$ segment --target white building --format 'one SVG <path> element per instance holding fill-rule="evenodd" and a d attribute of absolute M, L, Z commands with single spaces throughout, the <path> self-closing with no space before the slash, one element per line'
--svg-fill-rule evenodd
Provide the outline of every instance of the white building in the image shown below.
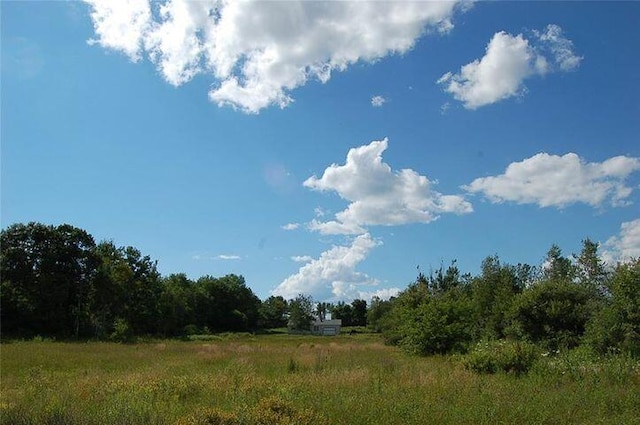
<path fill-rule="evenodd" d="M 339 335 L 341 330 L 341 319 L 330 320 L 326 320 L 322 321 L 316 319 L 316 321 L 312 323 L 311 328 L 312 334 L 317 335 L 332 336 Z"/>

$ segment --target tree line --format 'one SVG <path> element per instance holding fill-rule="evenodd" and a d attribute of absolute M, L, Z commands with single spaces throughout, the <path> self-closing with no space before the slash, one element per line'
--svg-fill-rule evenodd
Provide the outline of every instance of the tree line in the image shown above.
<path fill-rule="evenodd" d="M 584 345 L 600 355 L 620 353 L 640 357 L 640 258 L 608 267 L 598 254 L 598 244 L 585 238 L 580 253 L 567 258 L 556 244 L 552 246 L 541 266 L 522 264 L 512 265 L 501 262 L 498 256 L 489 256 L 483 260 L 480 275 L 461 274 L 454 261 L 446 269 L 442 267 L 426 276 L 420 272 L 416 280 L 397 296 L 388 301 L 373 299 L 368 312 L 369 326 L 382 333 L 387 342 L 401 347 L 410 352 L 426 355 L 430 354 L 465 353 L 481 342 L 506 340 L 534 344 L 547 352 L 554 353 Z"/>
<path fill-rule="evenodd" d="M 345 325 L 366 325 L 366 302 L 358 299 L 351 304 L 314 303 L 311 298 L 301 295 L 290 301 L 276 295 L 261 301 L 247 285 L 243 277 L 232 274 L 221 277 L 205 276 L 192 280 L 182 273 L 161 276 L 157 269 L 157 263 L 134 247 L 119 247 L 110 241 L 96 242 L 88 232 L 67 224 L 55 226 L 32 222 L 27 224 L 14 224 L 2 230 L 0 237 L 1 259 L 1 299 L 0 324 L 3 337 L 24 337 L 89 338 L 127 340 L 140 335 L 171 337 L 202 333 L 249 331 L 287 326 L 299 329 L 308 329 L 310 321 L 321 312 L 335 311 L 335 318 L 342 318 Z"/>
<path fill-rule="evenodd" d="M 42 337 L 127 340 L 140 335 L 171 337 L 202 333 L 245 331 L 284 327 L 301 330 L 309 329 L 310 320 L 327 318 L 327 312 L 347 326 L 365 326 L 382 334 L 386 342 L 419 354 L 465 352 L 479 341 L 507 339 L 532 342 L 548 350 L 559 350 L 587 344 L 599 353 L 624 352 L 640 356 L 640 259 L 609 267 L 603 263 L 598 253 L 598 244 L 586 239 L 579 254 L 567 257 L 553 244 L 542 266 L 504 264 L 497 255 L 486 257 L 477 276 L 461 273 L 454 260 L 446 269 L 443 265 L 426 275 L 419 271 L 416 280 L 391 300 L 372 299 L 370 303 L 357 299 L 349 303 L 316 303 L 311 297 L 301 294 L 290 301 L 275 295 L 261 301 L 247 285 L 243 277 L 231 274 L 221 277 L 205 276 L 192 280 L 182 273 L 163 276 L 158 272 L 156 262 L 133 247 L 119 247 L 110 241 L 96 243 L 90 233 L 67 224 L 57 226 L 30 223 L 11 225 L 0 233 L 1 264 L 1 299 L 0 324 L 3 337 Z"/>

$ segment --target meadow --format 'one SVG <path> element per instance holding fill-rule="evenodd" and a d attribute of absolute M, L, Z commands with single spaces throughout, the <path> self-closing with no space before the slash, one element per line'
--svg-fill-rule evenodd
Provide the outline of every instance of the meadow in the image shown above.
<path fill-rule="evenodd" d="M 473 424 L 640 424 L 640 368 L 635 360 L 616 358 L 595 362 L 572 355 L 543 357 L 527 375 L 519 376 L 507 373 L 480 375 L 465 369 L 460 359 L 453 356 L 415 357 L 385 344 L 375 334 L 343 335 L 336 337 L 319 337 L 281 334 L 256 336 L 247 334 L 205 338 L 193 341 L 168 340 L 129 344 L 99 342 L 71 343 L 44 341 L 2 342 L 1 349 L 0 423 L 10 425 L 33 424 L 190 424 Z"/>

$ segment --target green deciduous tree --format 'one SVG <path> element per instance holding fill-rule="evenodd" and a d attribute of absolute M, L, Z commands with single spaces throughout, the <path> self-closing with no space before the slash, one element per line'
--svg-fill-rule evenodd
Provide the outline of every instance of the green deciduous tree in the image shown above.
<path fill-rule="evenodd" d="M 593 318 L 588 324 L 586 338 L 589 343 L 598 353 L 623 352 L 640 358 L 640 259 L 636 259 L 626 263 L 618 264 L 606 284 L 607 295 L 604 306 Z"/>
<path fill-rule="evenodd" d="M 286 316 L 288 309 L 287 301 L 281 296 L 271 296 L 261 303 L 260 310 L 259 309 L 260 314 L 261 326 L 268 329 L 283 327 L 287 326 L 287 318 Z"/>
<path fill-rule="evenodd" d="M 89 298 L 92 288 L 97 261 L 94 251 L 95 244 L 93 239 L 87 232 L 69 225 L 49 226 L 38 223 L 14 224 L 1 232 L 0 238 L 1 254 L 2 292 L 2 310 L 1 325 L 3 334 L 34 334 L 64 336 L 83 336 L 89 329 Z"/>
<path fill-rule="evenodd" d="M 512 322 L 512 326 L 509 331 L 511 335 L 527 339 L 534 343 L 538 343 L 550 350 L 573 348 L 578 345 L 585 331 L 586 325 L 592 313 L 592 294 L 588 289 L 565 280 L 547 280 L 535 284 L 525 289 L 516 299 L 510 315 Z"/>
<path fill-rule="evenodd" d="M 408 351 L 423 355 L 434 354 L 441 354 L 465 351 L 473 337 L 473 306 L 470 298 L 461 291 L 450 291 L 441 296 L 431 298 L 421 303 L 414 309 L 403 309 L 399 311 L 401 317 L 400 336 L 399 345 Z"/>
<path fill-rule="evenodd" d="M 260 300 L 246 284 L 244 277 L 231 274 L 218 278 L 207 276 L 201 277 L 196 283 L 199 288 L 199 306 L 200 318 L 209 329 L 216 331 L 245 331 L 257 328 L 259 316 Z"/>
<path fill-rule="evenodd" d="M 477 320 L 478 332 L 480 337 L 491 339 L 501 338 L 505 337 L 505 329 L 508 325 L 507 315 L 512 305 L 516 295 L 522 291 L 524 286 L 523 277 L 519 276 L 518 270 L 527 269 L 523 266 L 515 267 L 500 263 L 498 256 L 492 256 L 484 259 L 481 268 L 481 275 L 472 280 L 472 292 L 473 304 Z"/>
<path fill-rule="evenodd" d="M 195 326 L 197 322 L 196 311 L 197 295 L 195 283 L 189 279 L 183 272 L 179 274 L 172 274 L 162 279 L 162 290 L 159 302 L 159 306 L 160 314 L 158 326 L 161 334 L 165 335 L 176 336 L 184 334 L 185 327 L 191 325 Z"/>
<path fill-rule="evenodd" d="M 398 345 L 411 352 L 423 355 L 459 351 L 464 351 L 473 338 L 473 326 L 474 316 L 472 300 L 467 286 L 461 280 L 457 268 L 453 262 L 447 273 L 441 269 L 428 279 L 420 272 L 415 282 L 393 300 L 388 311 L 379 321 L 384 338 L 389 343 Z"/>
<path fill-rule="evenodd" d="M 367 326 L 372 330 L 376 332 L 381 332 L 384 326 L 383 323 L 384 318 L 388 313 L 391 309 L 392 305 L 392 300 L 385 301 L 375 295 L 371 300 L 370 306 L 367 312 Z"/>
<path fill-rule="evenodd" d="M 313 320 L 314 303 L 312 297 L 302 294 L 300 294 L 295 298 L 289 301 L 288 300 L 289 312 L 288 329 L 296 331 L 306 331 L 310 330 L 310 325 Z"/>
<path fill-rule="evenodd" d="M 367 304 L 365 300 L 360 299 L 356 299 L 351 302 L 352 322 L 352 326 L 366 326 L 367 322 Z"/>
<path fill-rule="evenodd" d="M 353 316 L 352 305 L 348 304 L 343 301 L 340 301 L 331 307 L 331 314 L 333 319 L 340 319 L 342 322 L 342 326 L 352 326 L 353 322 Z"/>

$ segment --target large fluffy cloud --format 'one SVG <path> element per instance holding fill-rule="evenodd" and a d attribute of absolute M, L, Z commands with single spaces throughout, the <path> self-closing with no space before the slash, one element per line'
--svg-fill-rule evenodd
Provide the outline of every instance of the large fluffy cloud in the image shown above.
<path fill-rule="evenodd" d="M 270 105 L 287 106 L 292 100 L 288 92 L 313 78 L 326 83 L 334 70 L 341 70 L 358 61 L 374 61 L 390 54 L 406 52 L 413 47 L 417 39 L 428 30 L 447 31 L 452 28 L 451 19 L 460 2 L 454 1 L 432 2 L 266 1 L 204 0 L 200 1 L 170 0 L 150 3 L 146 0 L 84 0 L 91 5 L 96 38 L 90 41 L 124 53 L 136 62 L 146 54 L 169 83 L 178 86 L 203 73 L 212 75 L 218 83 L 209 93 L 210 99 L 220 105 L 229 105 L 253 114 Z"/>
<path fill-rule="evenodd" d="M 350 202 L 348 207 L 335 215 L 335 220 L 324 222 L 313 220 L 309 225 L 311 229 L 326 234 L 360 234 L 366 231 L 364 226 L 375 225 L 399 225 L 413 223 L 428 223 L 436 219 L 443 213 L 465 214 L 472 211 L 472 205 L 459 195 L 443 195 L 433 189 L 433 183 L 425 177 L 410 169 L 394 171 L 382 159 L 382 153 L 387 149 L 388 143 L 386 139 L 356 148 L 349 149 L 345 165 L 333 164 L 326 169 L 321 177 L 312 176 L 304 182 L 304 186 L 321 191 L 334 191 L 341 197 Z"/>
<path fill-rule="evenodd" d="M 357 298 L 370 298 L 374 295 L 385 297 L 398 293 L 396 288 L 375 291 L 377 282 L 366 274 L 356 271 L 356 267 L 367 257 L 371 250 L 382 243 L 374 239 L 367 233 L 354 238 L 349 246 L 334 246 L 300 268 L 298 272 L 288 277 L 273 290 L 271 294 L 280 295 L 289 299 L 294 297 L 301 293 L 310 295 L 317 300 L 351 300 Z"/>
<path fill-rule="evenodd" d="M 617 156 L 598 163 L 588 163 L 574 153 L 569 153 L 563 156 L 550 155 L 543 152 L 519 162 L 511 163 L 507 168 L 504 174 L 476 179 L 470 184 L 464 187 L 469 192 L 483 194 L 494 203 L 509 201 L 521 204 L 536 204 L 542 207 L 563 207 L 575 203 L 583 203 L 596 207 L 602 206 L 607 202 L 614 206 L 627 205 L 627 200 L 633 189 L 625 185 L 624 181 L 632 173 L 640 169 L 640 159 L 626 156 Z"/>
<path fill-rule="evenodd" d="M 636 219 L 632 221 L 622 223 L 619 235 L 610 237 L 605 243 L 602 257 L 608 264 L 612 265 L 618 262 L 624 262 L 633 259 L 640 258 L 640 219 Z"/>
<path fill-rule="evenodd" d="M 528 77 L 559 71 L 569 71 L 578 67 L 582 58 L 574 53 L 572 42 L 563 36 L 561 27 L 554 25 L 548 25 L 544 32 L 534 31 L 531 39 L 527 39 L 521 34 L 515 36 L 504 32 L 495 33 L 487 46 L 485 56 L 461 67 L 458 73 L 447 72 L 437 82 L 445 85 L 445 91 L 453 95 L 455 99 L 462 101 L 465 108 L 474 109 L 523 93 L 525 89 L 523 83 Z"/>

